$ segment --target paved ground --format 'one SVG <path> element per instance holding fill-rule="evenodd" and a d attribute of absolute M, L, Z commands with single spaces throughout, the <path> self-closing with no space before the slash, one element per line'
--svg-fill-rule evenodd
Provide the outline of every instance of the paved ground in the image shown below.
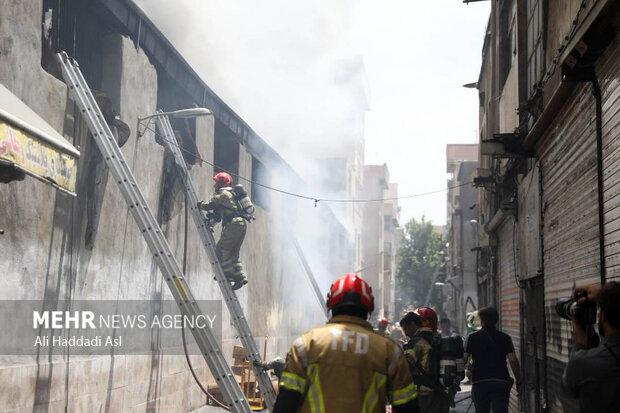
<path fill-rule="evenodd" d="M 452 413 L 475 413 L 475 411 L 470 397 L 471 393 L 471 385 L 465 385 L 461 384 L 461 391 L 457 394 L 455 399 L 457 402 L 455 407 L 449 411 Z M 192 413 L 222 413 L 226 411 L 220 408 L 208 406 L 203 407 L 193 411 Z"/>
<path fill-rule="evenodd" d="M 452 413 L 474 413 L 474 409 L 471 398 L 471 385 L 465 385 L 461 384 L 461 391 L 456 395 L 455 400 L 457 402 L 455 407 L 449 411 Z"/>

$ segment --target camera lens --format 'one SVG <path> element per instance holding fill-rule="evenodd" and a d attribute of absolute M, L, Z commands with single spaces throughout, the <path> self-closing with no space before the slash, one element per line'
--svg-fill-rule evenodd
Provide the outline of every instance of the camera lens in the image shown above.
<path fill-rule="evenodd" d="M 572 298 L 560 299 L 556 304 L 555 308 L 557 315 L 565 319 L 570 320 L 577 310 L 577 302 Z"/>
<path fill-rule="evenodd" d="M 569 317 L 573 317 L 577 316 L 578 309 L 578 305 L 577 302 L 573 301 L 574 302 L 568 303 L 566 305 L 566 313 Z"/>

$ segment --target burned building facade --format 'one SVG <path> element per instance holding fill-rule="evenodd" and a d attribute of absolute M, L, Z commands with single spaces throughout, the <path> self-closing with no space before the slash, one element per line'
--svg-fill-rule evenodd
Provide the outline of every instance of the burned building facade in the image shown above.
<path fill-rule="evenodd" d="M 617 183 L 620 141 L 620 65 L 619 6 L 617 2 L 601 0 L 577 0 L 558 2 L 539 0 L 493 2 L 484 43 L 480 76 L 477 84 L 480 104 L 480 163 L 475 182 L 479 189 L 479 252 L 478 277 L 481 304 L 497 305 L 502 329 L 510 335 L 522 360 L 524 389 L 520 406 L 527 411 L 576 411 L 575 403 L 561 394 L 561 378 L 571 346 L 570 324 L 556 315 L 554 305 L 558 299 L 569 296 L 576 285 L 604 282 L 618 277 L 617 257 L 619 241 L 617 212 L 620 201 Z M 510 404 L 516 412 L 519 408 L 518 395 L 513 391 Z"/>
<path fill-rule="evenodd" d="M 329 209 L 309 207 L 315 215 L 299 217 L 296 199 L 270 190 L 263 185 L 299 191 L 304 185 L 289 165 L 228 106 L 204 82 L 144 14 L 130 0 L 59 1 L 55 0 L 2 1 L 0 19 L 0 83 L 80 151 L 73 191 L 62 191 L 28 176 L 0 184 L 0 251 L 0 300 L 35 300 L 53 308 L 56 303 L 77 300 L 143 300 L 155 304 L 171 297 L 147 247 L 76 105 L 69 99 L 54 54 L 61 49 L 77 60 L 90 87 L 101 97 L 100 105 L 129 127 L 120 141 L 122 152 L 178 259 L 184 262 L 186 278 L 198 299 L 221 300 L 221 294 L 212 276 L 209 263 L 193 224 L 186 225 L 184 193 L 170 154 L 165 151 L 153 123 L 137 121 L 159 109 L 166 111 L 197 107 L 210 108 L 214 117 L 171 120 L 200 196 L 207 200 L 213 193 L 211 176 L 219 170 L 231 171 L 248 190 L 257 205 L 256 220 L 251 224 L 241 253 L 250 281 L 238 294 L 259 348 L 266 341 L 267 357 L 285 354 L 293 337 L 324 320 L 324 313 L 308 289 L 299 258 L 289 251 L 291 233 L 298 236 L 303 247 L 316 257 L 326 278 L 339 276 L 339 264 L 333 264 L 329 254 L 339 257 L 338 246 L 328 247 L 326 241 L 348 232 Z M 54 353 L 41 350 L 35 356 L 0 356 L 0 404 L 4 409 L 65 411 L 190 411 L 206 404 L 206 399 L 191 377 L 183 354 L 165 355 L 156 351 L 140 355 L 110 354 L 105 356 L 81 357 L 66 352 Z M 222 325 L 222 351 L 230 359 L 237 335 L 224 306 Z M 214 382 L 201 356 L 191 356 L 202 383 Z M 308 226 L 327 229 L 319 234 L 303 232 Z"/>

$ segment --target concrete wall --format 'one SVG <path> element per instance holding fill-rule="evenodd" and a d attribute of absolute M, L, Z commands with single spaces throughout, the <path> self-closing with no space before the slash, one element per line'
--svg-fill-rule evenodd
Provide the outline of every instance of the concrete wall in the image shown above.
<path fill-rule="evenodd" d="M 518 92 L 518 72 L 516 63 L 517 59 L 515 57 L 514 63 L 511 68 L 501 93 L 499 101 L 499 116 L 500 124 L 499 129 L 500 133 L 513 133 L 518 126 L 518 109 L 519 105 Z"/>
<path fill-rule="evenodd" d="M 79 161 L 77 197 L 70 197 L 33 178 L 0 186 L 0 227 L 6 230 L 0 237 L 0 300 L 43 300 L 51 304 L 61 299 L 150 299 L 155 307 L 160 300 L 171 297 L 144 241 L 82 120 L 67 101 L 65 85 L 41 69 L 41 2 L 37 0 L 4 1 L 0 1 L 0 82 L 20 98 L 81 149 L 82 156 Z M 79 357 L 73 355 L 40 353 L 37 357 L 0 357 L 0 407 L 5 410 L 90 411 L 188 411 L 205 404 L 205 398 L 191 378 L 183 356 L 162 355 Z M 153 112 L 166 102 L 158 102 L 158 70 L 132 40 L 113 32 L 104 37 L 102 87 L 133 132 L 122 150 L 178 259 L 182 258 L 185 221 L 183 195 L 168 154 L 156 143 L 152 131 L 138 139 L 135 128 L 137 118 Z M 265 337 L 269 337 L 268 355 L 284 355 L 293 337 L 325 319 L 310 293 L 295 256 L 280 253 L 288 247 L 282 222 L 259 208 L 256 221 L 250 225 L 242 254 L 251 282 L 238 294 L 260 348 Z M 189 228 L 186 276 L 195 296 L 200 299 L 220 299 L 221 295 L 212 277 L 209 265 L 191 222 Z M 196 145 L 200 156 L 207 161 L 213 161 L 213 118 L 197 119 Z M 198 163 L 190 169 L 198 190 L 206 198 L 211 195 L 212 167 Z M 223 306 L 223 352 L 230 358 L 233 345 L 238 343 L 225 306 Z M 191 357 L 203 384 L 211 380 L 203 359 Z M 240 173 L 251 176 L 251 157 L 243 148 L 240 152 Z M 290 314 L 304 314 L 303 319 Z"/>

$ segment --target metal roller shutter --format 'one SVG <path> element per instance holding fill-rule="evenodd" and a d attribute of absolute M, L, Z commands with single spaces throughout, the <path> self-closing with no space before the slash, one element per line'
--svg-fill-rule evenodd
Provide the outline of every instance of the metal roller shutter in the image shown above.
<path fill-rule="evenodd" d="M 516 247 L 514 243 L 517 236 L 515 222 L 512 217 L 508 217 L 497 231 L 498 243 L 498 272 L 499 286 L 498 309 L 500 313 L 500 317 L 501 331 L 511 336 L 515 348 L 516 354 L 520 354 L 520 347 L 521 343 L 520 334 L 520 290 L 516 283 L 515 272 Z M 519 404 L 517 394 L 513 386 L 510 402 L 510 411 L 519 411 Z"/>
<path fill-rule="evenodd" d="M 557 299 L 571 295 L 574 285 L 599 281 L 597 193 L 595 119 L 595 107 L 590 86 L 582 85 L 577 88 L 545 135 L 540 153 L 543 192 L 543 238 L 545 303 L 547 344 L 547 377 L 548 405 L 551 411 L 572 411 L 573 403 L 565 399 L 561 393 L 561 379 L 569 351 L 570 324 L 557 316 L 554 307 Z"/>
<path fill-rule="evenodd" d="M 614 41 L 600 59 L 596 68 L 602 94 L 603 124 L 603 162 L 604 170 L 603 174 L 604 180 L 605 246 L 607 274 L 607 279 L 620 278 L 620 64 L 620 39 L 617 35 Z"/>

